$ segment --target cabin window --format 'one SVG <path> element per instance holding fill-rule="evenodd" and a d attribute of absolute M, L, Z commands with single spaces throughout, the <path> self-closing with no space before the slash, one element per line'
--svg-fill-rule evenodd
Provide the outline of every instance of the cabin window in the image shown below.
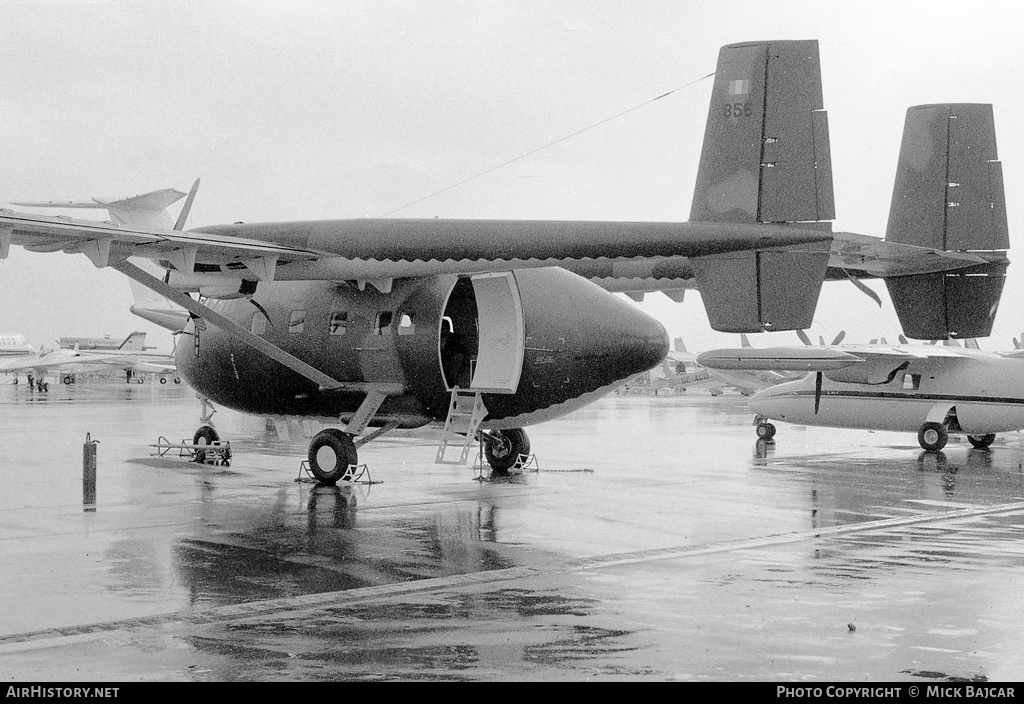
<path fill-rule="evenodd" d="M 292 334 L 298 334 L 304 332 L 304 324 L 306 312 L 305 310 L 294 310 L 290 312 L 288 331 Z"/>
<path fill-rule="evenodd" d="M 253 314 L 250 325 L 250 332 L 256 335 L 263 335 L 266 333 L 267 325 L 267 319 L 265 315 L 262 311 L 255 311 Z"/>
<path fill-rule="evenodd" d="M 331 314 L 329 322 L 329 335 L 345 335 L 347 331 L 348 321 L 348 311 L 336 311 Z"/>
<path fill-rule="evenodd" d="M 393 313 L 389 311 L 383 311 L 376 315 L 374 332 L 378 335 L 384 335 L 386 336 L 391 334 L 391 325 L 393 318 Z"/>
<path fill-rule="evenodd" d="M 412 335 L 415 333 L 414 313 L 402 313 L 399 315 L 398 334 L 403 336 Z"/>
<path fill-rule="evenodd" d="M 902 388 L 905 390 L 917 390 L 920 388 L 921 374 L 913 374 L 907 373 L 904 374 Z"/>

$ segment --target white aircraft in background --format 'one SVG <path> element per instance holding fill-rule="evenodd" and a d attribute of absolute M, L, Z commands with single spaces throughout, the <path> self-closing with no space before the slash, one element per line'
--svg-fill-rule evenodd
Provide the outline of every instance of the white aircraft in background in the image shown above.
<path fill-rule="evenodd" d="M 180 382 L 172 355 L 149 352 L 144 350 L 145 332 L 134 332 L 114 349 L 100 350 L 82 349 L 77 345 L 72 349 L 61 347 L 15 358 L 0 360 L 0 373 L 27 374 L 29 386 L 45 392 L 49 387 L 46 377 L 48 373 L 58 374 L 65 385 L 74 383 L 76 375 L 105 372 L 117 369 L 124 371 L 128 383 L 134 378 L 141 384 L 143 378 L 137 375 L 147 373 L 160 375 L 161 383 L 166 383 L 167 377 L 171 376 L 176 384 Z M 103 338 L 89 338 L 99 340 Z"/>
<path fill-rule="evenodd" d="M 714 396 L 722 395 L 723 391 L 722 385 L 705 369 L 696 363 L 697 354 L 689 353 L 681 337 L 673 340 L 673 349 L 659 366 L 632 378 L 617 392 L 626 394 L 636 392 L 658 395 L 663 390 L 677 394 L 694 390 L 705 389 Z"/>
<path fill-rule="evenodd" d="M 146 332 L 137 331 L 132 333 L 123 341 L 105 334 L 102 338 L 88 337 L 78 337 L 62 336 L 58 341 L 59 347 L 63 349 L 75 349 L 87 351 L 109 351 L 113 350 L 136 351 L 143 351 L 154 348 L 144 346 L 147 334 Z"/>
<path fill-rule="evenodd" d="M 0 333 L 0 359 L 4 359 L 20 357 L 24 357 L 37 354 L 35 348 L 25 342 L 25 338 L 22 334 L 4 333 Z"/>
<path fill-rule="evenodd" d="M 751 396 L 758 391 L 795 378 L 790 374 L 783 374 L 773 370 L 713 369 L 702 365 L 701 367 L 718 382 L 719 394 L 723 387 L 732 387 L 744 396 Z M 752 347 L 746 334 L 741 334 L 741 345 L 744 349 Z"/>
<path fill-rule="evenodd" d="M 798 379 L 760 391 L 750 399 L 759 438 L 770 440 L 777 432 L 770 420 L 817 426 L 916 432 L 922 449 L 934 451 L 943 449 L 951 433 L 966 434 L 973 447 L 988 448 L 998 433 L 1024 429 L 1024 349 L 1004 353 L 984 352 L 975 346 L 903 345 L 861 345 L 725 349 L 706 352 L 697 359 L 708 368 L 810 372 Z"/>

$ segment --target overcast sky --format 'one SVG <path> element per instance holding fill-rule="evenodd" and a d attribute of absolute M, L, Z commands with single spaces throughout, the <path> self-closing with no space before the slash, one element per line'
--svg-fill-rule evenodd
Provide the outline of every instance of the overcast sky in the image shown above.
<path fill-rule="evenodd" d="M 834 229 L 883 236 L 907 106 L 945 101 L 993 103 L 1008 204 L 1012 261 L 1023 257 L 1024 129 L 1022 10 L 1017 2 L 626 1 L 506 1 L 206 1 L 2 0 L 0 9 L 0 202 L 126 196 L 170 186 L 186 191 L 197 176 L 203 180 L 187 227 L 233 222 L 375 217 L 713 72 L 721 45 L 760 39 L 818 39 L 830 128 L 837 217 Z M 708 79 L 544 151 L 398 212 L 393 217 L 687 220 L 712 84 Z M 0 266 L 0 332 L 21 332 L 36 346 L 64 335 L 124 335 L 135 329 L 151 331 L 150 343 L 170 347 L 170 335 L 129 314 L 130 288 L 119 273 L 95 269 L 83 255 L 31 254 L 16 247 Z M 848 342 L 900 334 L 899 324 L 881 283 L 882 309 L 847 282 L 826 283 L 810 334 L 829 338 L 846 329 Z M 694 349 L 737 345 L 736 337 L 711 331 L 697 293 L 680 305 L 651 293 L 641 306 Z M 1011 265 L 994 335 L 982 347 L 1005 349 L 1021 330 L 1023 263 Z M 758 336 L 760 344 L 796 343 L 792 332 Z"/>

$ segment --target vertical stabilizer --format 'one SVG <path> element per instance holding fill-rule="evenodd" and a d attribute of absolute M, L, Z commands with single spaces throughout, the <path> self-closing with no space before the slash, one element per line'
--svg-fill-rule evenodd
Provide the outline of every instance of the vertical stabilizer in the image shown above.
<path fill-rule="evenodd" d="M 1009 240 L 1001 164 L 998 160 L 992 106 L 988 104 L 936 104 L 908 108 L 886 235 L 886 241 L 945 250 L 968 252 L 982 255 L 991 262 L 956 271 L 886 278 L 886 284 L 906 335 L 915 339 L 934 339 L 983 337 L 990 335 L 1005 278 Z"/>
<path fill-rule="evenodd" d="M 726 45 L 720 52 L 690 216 L 691 222 L 747 225 L 800 223 L 801 227 L 830 231 L 834 210 L 827 118 L 823 105 L 817 40 L 760 42 Z M 827 265 L 830 244 L 823 242 L 815 246 L 770 247 L 760 250 L 693 258 L 693 268 L 712 327 L 719 331 L 742 332 L 795 329 L 810 326 Z"/>
<path fill-rule="evenodd" d="M 145 348 L 146 332 L 137 331 L 131 333 L 121 344 L 117 349 L 121 351 L 143 351 Z"/>
<path fill-rule="evenodd" d="M 731 44 L 721 48 L 690 217 L 691 221 L 753 223 L 822 221 L 835 219 L 827 119 L 823 106 L 818 43 L 814 40 Z"/>

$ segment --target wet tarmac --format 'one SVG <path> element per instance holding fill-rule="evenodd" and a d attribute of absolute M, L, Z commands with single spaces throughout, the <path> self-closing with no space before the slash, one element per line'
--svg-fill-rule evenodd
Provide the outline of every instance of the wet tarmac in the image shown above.
<path fill-rule="evenodd" d="M 46 394 L 0 385 L 0 671 L 8 681 L 542 680 L 814 681 L 1009 681 L 1024 677 L 1024 604 L 1024 452 L 1019 434 L 1005 435 L 987 452 L 953 441 L 941 454 L 921 452 L 912 435 L 780 426 L 773 446 L 758 443 L 742 396 L 611 396 L 564 419 L 528 429 L 540 469 L 497 481 L 477 468 L 433 464 L 437 436 L 425 431 L 391 433 L 360 450 L 372 482 L 328 488 L 296 480 L 307 442 L 299 436 L 286 442 L 262 420 L 221 410 L 213 419 L 235 453 L 228 468 L 151 455 L 157 438 L 192 438 L 200 405 L 187 387 L 110 384 L 56 385 Z M 88 432 L 97 441 L 96 503 L 83 506 L 83 446 Z"/>

